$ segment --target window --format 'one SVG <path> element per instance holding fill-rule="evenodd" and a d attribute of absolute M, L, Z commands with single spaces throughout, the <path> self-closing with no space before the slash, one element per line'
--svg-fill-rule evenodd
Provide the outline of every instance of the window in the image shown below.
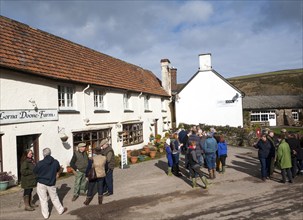
<path fill-rule="evenodd" d="M 260 115 L 255 115 L 251 114 L 251 120 L 252 122 L 256 122 L 260 121 Z"/>
<path fill-rule="evenodd" d="M 143 130 L 142 121 L 141 123 L 125 124 L 123 124 L 123 145 L 126 146 L 138 144 L 143 142 Z"/>
<path fill-rule="evenodd" d="M 58 104 L 59 108 L 63 108 L 72 109 L 74 107 L 73 100 L 74 89 L 72 87 L 64 86 L 60 86 L 59 84 L 58 89 Z"/>
<path fill-rule="evenodd" d="M 251 121 L 254 122 L 261 122 L 268 121 L 270 119 L 275 119 L 275 111 L 252 111 L 251 114 Z"/>
<path fill-rule="evenodd" d="M 126 93 L 123 95 L 123 101 L 124 109 L 126 110 L 130 109 L 130 103 L 129 105 L 130 95 Z"/>
<path fill-rule="evenodd" d="M 163 98 L 161 98 L 161 110 L 164 112 L 166 112 L 166 106 L 165 99 Z"/>
<path fill-rule="evenodd" d="M 299 117 L 298 110 L 292 110 L 292 116 L 295 121 L 298 121 L 299 119 Z"/>
<path fill-rule="evenodd" d="M 261 121 L 268 121 L 268 114 L 261 114 Z"/>
<path fill-rule="evenodd" d="M 104 91 L 96 90 L 94 90 L 94 107 L 98 109 L 105 109 L 105 103 L 104 99 L 105 93 Z"/>
<path fill-rule="evenodd" d="M 87 131 L 73 132 L 73 146 L 75 151 L 77 146 L 77 145 L 82 142 L 87 144 L 88 148 L 87 147 L 88 154 L 91 158 L 93 150 L 93 149 L 98 146 L 103 139 L 107 138 L 111 144 L 111 130 L 109 127 L 108 129 L 104 129 L 98 130 Z"/>
<path fill-rule="evenodd" d="M 146 111 L 150 111 L 149 100 L 150 100 L 150 96 L 145 96 L 144 99 L 144 108 Z"/>

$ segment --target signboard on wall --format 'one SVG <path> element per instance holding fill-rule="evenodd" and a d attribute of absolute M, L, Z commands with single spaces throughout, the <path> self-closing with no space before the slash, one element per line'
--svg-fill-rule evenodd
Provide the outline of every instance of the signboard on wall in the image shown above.
<path fill-rule="evenodd" d="M 21 123 L 32 122 L 47 121 L 51 121 L 58 120 L 58 109 L 40 109 L 36 110 L 32 109 L 23 109 L 21 110 L 0 110 L 0 125 L 9 124 Z"/>

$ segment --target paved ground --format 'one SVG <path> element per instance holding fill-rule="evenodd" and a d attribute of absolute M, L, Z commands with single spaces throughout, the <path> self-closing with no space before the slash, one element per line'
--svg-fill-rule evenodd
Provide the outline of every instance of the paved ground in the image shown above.
<path fill-rule="evenodd" d="M 259 163 L 256 157 L 256 150 L 251 148 L 230 147 L 227 160 L 228 168 L 224 175 L 218 174 L 211 187 L 207 190 L 200 188 L 192 189 L 190 181 L 184 176 L 180 178 L 174 177 L 169 177 L 165 174 L 166 168 L 166 158 L 154 160 L 134 165 L 125 170 L 115 169 L 114 174 L 114 185 L 115 191 L 113 196 L 105 197 L 103 205 L 98 206 L 96 196 L 89 207 L 84 207 L 83 203 L 86 197 L 80 197 L 76 202 L 71 202 L 72 195 L 73 177 L 58 180 L 57 185 L 60 198 L 68 209 L 67 213 L 60 216 L 51 205 L 51 215 L 49 219 L 126 219 L 172 219 L 176 220 L 189 219 L 303 219 L 303 176 L 296 177 L 294 184 L 279 184 L 281 177 L 279 173 L 274 173 L 274 179 L 264 183 L 259 178 Z M 22 192 L 16 187 L 7 192 L 0 194 L 0 219 L 43 219 L 39 208 L 32 212 L 23 211 L 23 205 L 19 206 Z"/>

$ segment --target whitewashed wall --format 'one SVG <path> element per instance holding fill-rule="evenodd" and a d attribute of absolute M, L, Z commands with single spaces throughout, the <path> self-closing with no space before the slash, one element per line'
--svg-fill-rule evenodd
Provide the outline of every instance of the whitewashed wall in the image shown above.
<path fill-rule="evenodd" d="M 0 95 L 1 101 L 0 110 L 33 109 L 33 105 L 29 101 L 30 99 L 35 101 L 39 109 L 43 109 L 58 108 L 58 94 L 57 85 L 64 85 L 75 86 L 75 108 L 80 114 L 59 114 L 58 121 L 46 121 L 1 125 L 0 131 L 2 134 L 2 143 L 3 171 L 12 171 L 15 175 L 17 172 L 17 155 L 16 136 L 35 134 L 41 134 L 39 138 L 39 156 L 42 160 L 42 149 L 48 147 L 52 149 L 52 154 L 64 167 L 68 165 L 73 153 L 72 138 L 72 132 L 94 129 L 101 129 L 107 127 L 112 127 L 112 145 L 116 155 L 121 153 L 122 142 L 118 140 L 118 131 L 122 131 L 121 123 L 128 121 L 143 121 L 144 142 L 140 144 L 128 147 L 128 149 L 135 149 L 140 148 L 149 141 L 149 135 L 154 132 L 154 128 L 151 124 L 154 118 L 158 118 L 158 133 L 162 134 L 162 118 L 167 116 L 167 120 L 171 121 L 171 114 L 168 107 L 166 107 L 167 112 L 161 112 L 161 98 L 156 96 L 151 96 L 150 101 L 150 108 L 152 112 L 144 113 L 144 96 L 137 93 L 132 94 L 130 103 L 133 113 L 124 113 L 123 102 L 123 93 L 116 91 L 107 91 L 105 98 L 107 109 L 111 113 L 94 113 L 93 98 L 93 87 L 88 88 L 84 94 L 83 90 L 87 87 L 87 85 L 59 83 L 54 80 L 47 79 L 5 70 L 1 70 L 0 77 Z M 57 129 L 63 128 L 63 131 L 70 137 L 66 143 L 62 143 Z M 89 119 L 89 123 L 83 119 Z M 166 101 L 167 106 L 170 103 Z"/>
<path fill-rule="evenodd" d="M 179 123 L 196 124 L 202 123 L 210 125 L 219 125 L 223 126 L 227 125 L 232 126 L 243 126 L 242 105 L 242 98 L 238 91 L 236 90 L 218 76 L 218 75 L 211 71 L 200 71 L 186 86 L 178 95 L 178 99 L 176 103 L 176 114 L 177 126 Z M 236 102 L 232 103 L 225 103 L 225 100 L 231 100 L 236 94 L 237 93 L 240 95 Z"/>

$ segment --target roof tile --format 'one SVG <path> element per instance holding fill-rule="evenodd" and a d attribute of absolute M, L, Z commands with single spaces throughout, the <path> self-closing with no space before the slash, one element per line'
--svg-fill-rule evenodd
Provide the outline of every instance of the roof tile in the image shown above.
<path fill-rule="evenodd" d="M 70 80 L 75 82 L 105 86 L 157 95 L 164 96 L 169 96 L 167 92 L 161 87 L 159 79 L 150 71 L 137 66 L 101 53 L 53 35 L 30 27 L 26 25 L 2 16 L 0 16 L 0 29 L 1 33 L 0 38 L 0 66 L 8 68 L 19 69 L 20 71 L 29 72 L 37 75 L 65 80 Z"/>

